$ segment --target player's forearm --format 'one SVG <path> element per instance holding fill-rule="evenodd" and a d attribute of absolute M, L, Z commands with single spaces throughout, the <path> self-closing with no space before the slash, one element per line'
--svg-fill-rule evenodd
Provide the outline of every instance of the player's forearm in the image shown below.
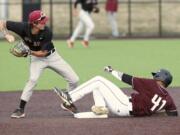
<path fill-rule="evenodd" d="M 13 35 L 9 34 L 9 33 L 6 27 L 6 21 L 0 20 L 0 32 L 2 32 L 7 41 L 11 43 L 12 41 L 13 43 L 15 39 Z"/>
<path fill-rule="evenodd" d="M 119 71 L 113 70 L 112 70 L 111 74 L 116 78 L 121 81 L 122 81 L 122 79 L 123 73 Z"/>
<path fill-rule="evenodd" d="M 132 85 L 132 79 L 133 77 L 132 76 L 119 71 L 113 70 L 111 73 L 114 77 L 121 81 L 123 81 L 123 82 L 128 84 L 131 85 Z"/>
<path fill-rule="evenodd" d="M 6 21 L 1 20 L 0 23 L 0 30 L 3 34 L 5 37 L 8 33 L 9 34 L 7 29 L 6 26 Z"/>

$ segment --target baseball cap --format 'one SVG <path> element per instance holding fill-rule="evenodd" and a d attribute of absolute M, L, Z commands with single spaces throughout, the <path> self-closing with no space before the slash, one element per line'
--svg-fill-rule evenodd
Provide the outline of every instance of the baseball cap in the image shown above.
<path fill-rule="evenodd" d="M 37 22 L 41 24 L 46 24 L 47 20 L 48 22 L 48 17 L 40 10 L 36 10 L 32 11 L 29 15 L 29 20 L 27 20 L 31 23 Z"/>

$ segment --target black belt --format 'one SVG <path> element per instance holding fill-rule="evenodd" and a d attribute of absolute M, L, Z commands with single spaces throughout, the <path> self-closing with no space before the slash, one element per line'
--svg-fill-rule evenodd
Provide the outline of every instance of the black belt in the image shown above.
<path fill-rule="evenodd" d="M 55 49 L 54 48 L 48 52 L 46 56 L 46 57 L 50 55 L 55 52 Z"/>
<path fill-rule="evenodd" d="M 129 98 L 129 102 L 133 103 L 132 102 L 132 98 Z"/>
<path fill-rule="evenodd" d="M 129 111 L 129 113 L 132 117 L 133 115 L 133 111 Z"/>
<path fill-rule="evenodd" d="M 132 117 L 133 115 L 133 111 L 129 111 L 129 113 Z M 129 98 L 129 102 L 133 103 L 132 102 L 132 98 Z"/>

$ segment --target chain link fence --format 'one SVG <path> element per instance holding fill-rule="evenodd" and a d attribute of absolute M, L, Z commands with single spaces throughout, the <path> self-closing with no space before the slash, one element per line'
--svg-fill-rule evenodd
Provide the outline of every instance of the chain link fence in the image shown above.
<path fill-rule="evenodd" d="M 123 36 L 130 37 L 180 37 L 180 0 L 119 0 L 119 7 L 117 15 L 118 28 L 120 32 Z M 78 21 L 77 17 L 72 16 L 71 11 L 72 5 L 72 0 L 41 0 L 41 7 L 44 12 L 50 17 L 49 25 L 52 29 L 55 37 L 59 38 L 68 37 L 72 32 Z M 106 37 L 111 35 L 111 31 L 110 26 L 108 22 L 107 17 L 105 10 L 105 0 L 99 0 L 100 14 L 92 14 L 92 17 L 95 23 L 95 29 L 92 34 L 97 37 Z M 2 5 L 5 4 L 7 5 L 7 20 L 22 21 L 22 0 L 7 0 L 6 3 L 0 3 L 1 13 L 2 11 Z"/>

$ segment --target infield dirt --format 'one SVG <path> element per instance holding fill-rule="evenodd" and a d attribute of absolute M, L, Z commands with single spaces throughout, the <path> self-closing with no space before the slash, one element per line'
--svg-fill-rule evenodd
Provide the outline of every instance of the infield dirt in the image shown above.
<path fill-rule="evenodd" d="M 171 117 L 157 116 L 136 118 L 132 117 L 128 118 L 117 118 L 113 117 L 106 119 L 77 119 L 73 118 L 71 114 L 62 110 L 60 107 L 60 100 L 56 96 L 54 92 L 49 90 L 50 91 L 35 91 L 30 101 L 27 106 L 26 111 L 26 118 L 20 119 L 11 119 L 10 116 L 12 112 L 17 106 L 19 102 L 19 98 L 22 92 L 0 92 L 0 135 L 180 135 L 180 117 Z M 89 111 L 93 103 L 92 95 L 88 95 L 81 100 L 79 100 L 76 104 L 80 111 Z M 169 92 L 175 100 L 177 106 L 180 113 L 180 88 L 171 88 Z M 127 89 L 125 91 L 128 95 L 132 91 Z"/>

